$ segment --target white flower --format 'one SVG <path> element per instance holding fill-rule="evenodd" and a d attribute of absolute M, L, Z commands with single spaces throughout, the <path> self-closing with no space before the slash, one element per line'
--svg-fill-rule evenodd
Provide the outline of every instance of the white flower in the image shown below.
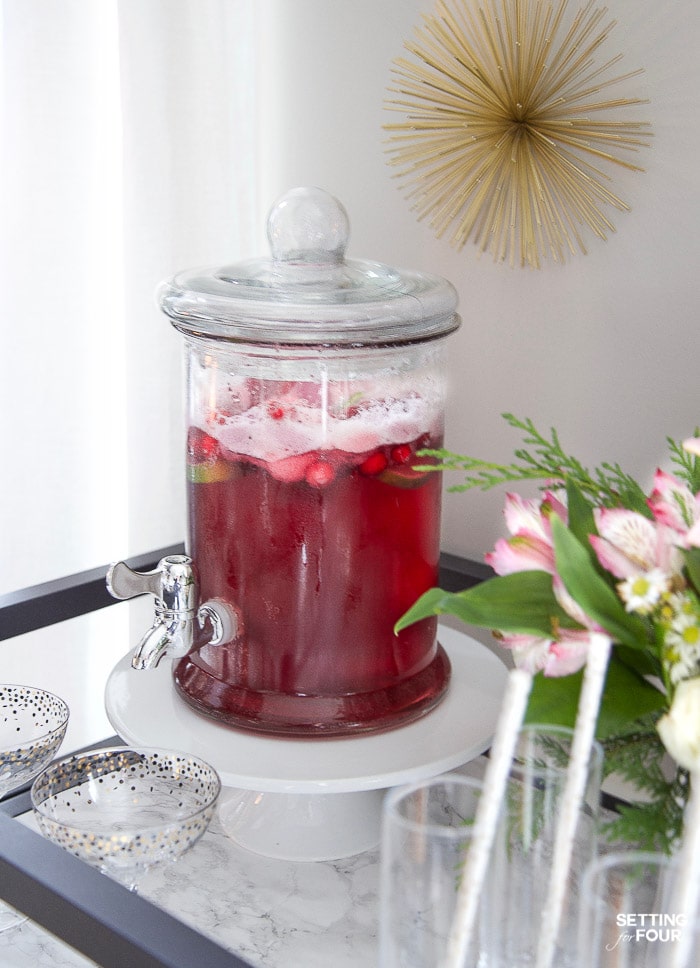
<path fill-rule="evenodd" d="M 669 680 L 674 686 L 700 672 L 700 652 L 686 648 L 682 650 L 665 649 L 664 658 L 667 664 Z"/>
<path fill-rule="evenodd" d="M 700 770 L 700 677 L 680 681 L 676 689 L 671 708 L 657 723 L 657 729 L 666 749 L 679 765 L 693 772 Z"/>
<path fill-rule="evenodd" d="M 668 606 L 671 611 L 671 621 L 664 635 L 663 650 L 663 657 L 671 683 L 675 685 L 682 680 L 691 678 L 700 672 L 700 616 L 690 599 L 684 595 L 671 595 L 668 600 Z"/>
<path fill-rule="evenodd" d="M 629 577 L 617 585 L 620 596 L 625 603 L 627 612 L 649 613 L 659 601 L 664 592 L 668 591 L 670 586 L 670 577 L 658 567 Z"/>

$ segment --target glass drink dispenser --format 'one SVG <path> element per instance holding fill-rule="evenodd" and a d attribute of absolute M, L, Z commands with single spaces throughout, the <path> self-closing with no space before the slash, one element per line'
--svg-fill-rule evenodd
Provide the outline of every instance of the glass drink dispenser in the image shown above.
<path fill-rule="evenodd" d="M 385 729 L 414 720 L 436 706 L 449 683 L 449 660 L 436 638 L 436 620 L 424 620 L 395 636 L 394 622 L 438 578 L 441 478 L 418 452 L 443 445 L 446 337 L 459 326 L 454 288 L 442 278 L 344 258 L 349 221 L 335 198 L 317 189 L 295 189 L 273 206 L 267 226 L 272 256 L 216 270 L 180 273 L 160 288 L 160 306 L 184 338 L 187 369 L 187 477 L 189 522 L 186 555 L 164 560 L 154 574 L 140 575 L 119 562 L 107 580 L 117 598 L 148 590 L 156 595 L 156 621 L 138 647 L 133 664 L 146 668 L 170 653 L 177 690 L 185 701 L 204 714 L 235 727 L 286 735 L 338 735 Z"/>

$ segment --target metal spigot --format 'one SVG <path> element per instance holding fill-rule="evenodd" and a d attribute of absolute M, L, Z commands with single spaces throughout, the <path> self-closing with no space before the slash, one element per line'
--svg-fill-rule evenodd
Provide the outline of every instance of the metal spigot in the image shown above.
<path fill-rule="evenodd" d="M 140 641 L 132 658 L 132 668 L 140 670 L 154 668 L 166 654 L 176 659 L 185 655 L 193 648 L 195 618 L 202 630 L 208 621 L 213 629 L 208 644 L 215 645 L 230 641 L 239 633 L 236 613 L 223 602 L 211 600 L 197 608 L 198 590 L 191 559 L 183 554 L 163 557 L 153 571 L 138 573 L 121 560 L 109 568 L 106 579 L 108 591 L 117 599 L 124 600 L 149 592 L 155 597 L 155 612 L 153 624 Z"/>

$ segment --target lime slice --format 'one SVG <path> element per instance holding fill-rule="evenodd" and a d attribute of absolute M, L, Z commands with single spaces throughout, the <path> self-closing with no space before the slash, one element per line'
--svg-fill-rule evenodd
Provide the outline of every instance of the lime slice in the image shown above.
<path fill-rule="evenodd" d="M 213 462 L 207 462 L 187 465 L 187 478 L 189 482 L 196 483 L 208 483 L 225 481 L 230 479 L 235 476 L 235 468 L 231 463 L 225 460 L 220 459 Z"/>
<path fill-rule="evenodd" d="M 404 488 L 416 488 L 424 485 L 427 481 L 430 471 L 419 471 L 407 466 L 391 466 L 378 475 L 377 479 L 389 485 Z"/>

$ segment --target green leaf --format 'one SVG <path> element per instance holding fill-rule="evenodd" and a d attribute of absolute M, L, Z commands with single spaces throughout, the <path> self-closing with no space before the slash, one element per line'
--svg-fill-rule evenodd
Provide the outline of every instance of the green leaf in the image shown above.
<path fill-rule="evenodd" d="M 668 701 L 666 695 L 645 679 L 641 677 L 625 663 L 618 658 L 614 649 L 609 665 L 597 728 L 598 739 L 605 739 L 625 731 L 631 723 L 649 714 L 666 708 Z"/>
<path fill-rule="evenodd" d="M 596 531 L 593 513 L 593 505 L 585 497 L 581 488 L 569 477 L 566 482 L 566 488 L 569 523 L 568 528 L 586 548 L 588 536 Z"/>
<path fill-rule="evenodd" d="M 493 578 L 460 592 L 452 593 L 435 588 L 428 591 L 400 618 L 395 627 L 396 632 L 426 617 L 444 614 L 454 615 L 464 622 L 478 627 L 506 632 L 550 636 L 555 625 L 572 628 L 578 626 L 558 605 L 552 591 L 552 576 L 543 571 L 529 570 Z"/>
<path fill-rule="evenodd" d="M 628 731 L 631 723 L 649 714 L 665 708 L 667 704 L 666 696 L 622 662 L 613 651 L 609 665 L 596 728 L 596 737 L 602 740 Z M 565 677 L 549 677 L 539 674 L 534 677 L 525 722 L 545 724 L 550 723 L 574 728 L 583 675 L 581 671 Z"/>
<path fill-rule="evenodd" d="M 627 612 L 615 592 L 597 572 L 587 550 L 554 513 L 551 520 L 557 570 L 567 591 L 590 618 L 604 628 L 614 640 L 634 648 L 645 648 L 647 644 L 646 627 L 637 617 Z"/>
<path fill-rule="evenodd" d="M 557 677 L 546 677 L 540 673 L 534 677 L 525 718 L 525 724 L 551 724 L 574 728 L 583 673 L 578 672 L 567 676 Z"/>
<path fill-rule="evenodd" d="M 655 677 L 661 679 L 662 675 L 662 670 L 661 663 L 658 657 L 658 650 L 648 649 L 630 648 L 617 644 L 615 647 L 615 654 L 619 660 L 633 670 L 642 677 L 647 676 Z"/>
<path fill-rule="evenodd" d="M 700 548 L 690 548 L 682 551 L 685 563 L 686 570 L 689 578 L 696 591 L 700 594 Z"/>
<path fill-rule="evenodd" d="M 444 606 L 445 601 L 451 594 L 437 587 L 427 590 L 396 623 L 394 629 L 395 634 L 420 620 L 437 615 L 449 613 L 449 609 Z"/>

